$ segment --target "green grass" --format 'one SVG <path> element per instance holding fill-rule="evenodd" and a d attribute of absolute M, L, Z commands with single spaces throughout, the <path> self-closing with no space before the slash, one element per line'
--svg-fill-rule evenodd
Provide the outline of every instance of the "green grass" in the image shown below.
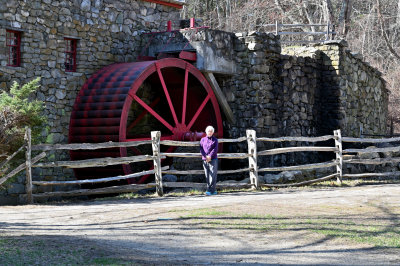
<path fill-rule="evenodd" d="M 72 238 L 70 241 L 60 241 L 58 237 L 34 236 L 21 236 L 15 237 L 9 236 L 5 237 L 0 235 L 0 265 L 133 265 L 125 259 L 113 258 L 109 251 L 105 251 L 89 243 L 78 242 L 79 244 L 75 243 Z M 41 238 L 40 240 L 36 240 L 35 238 Z"/>
<path fill-rule="evenodd" d="M 205 208 L 192 211 L 180 217 L 184 219 L 192 220 L 199 226 L 203 228 L 211 228 L 232 229 L 258 231 L 278 231 L 282 230 L 289 231 L 295 231 L 304 230 L 313 232 L 333 238 L 350 240 L 357 243 L 362 243 L 369 244 L 375 247 L 384 248 L 400 248 L 400 230 L 399 226 L 386 218 L 372 217 L 359 217 L 353 218 L 329 216 L 308 216 L 296 217 L 274 216 L 269 214 L 263 215 L 257 215 L 249 213 L 240 214 L 219 210 L 214 208 L 210 209 Z"/>

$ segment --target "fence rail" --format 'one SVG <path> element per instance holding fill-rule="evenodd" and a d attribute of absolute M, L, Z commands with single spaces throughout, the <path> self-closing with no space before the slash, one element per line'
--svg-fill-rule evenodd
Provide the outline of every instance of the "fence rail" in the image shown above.
<path fill-rule="evenodd" d="M 323 36 L 326 38 L 323 40 L 308 40 L 310 41 L 302 40 L 288 41 L 284 40 L 280 42 L 287 43 L 313 43 L 332 40 L 336 34 L 334 30 L 334 25 L 329 22 L 325 24 L 281 24 L 276 21 L 275 24 L 269 24 L 257 25 L 259 26 L 274 29 L 269 32 L 273 32 L 277 35 L 283 35 L 296 36 L 300 35 L 315 36 Z M 325 28 L 325 31 L 282 31 L 282 29 L 294 29 L 292 28 L 302 29 L 306 27 L 310 27 L 311 29 L 316 28 L 321 28 L 321 27 Z"/>
<path fill-rule="evenodd" d="M 199 147 L 199 141 L 191 141 L 187 142 L 181 141 L 161 140 L 161 132 L 155 131 L 151 133 L 151 139 L 133 143 L 118 143 L 110 142 L 94 144 L 90 143 L 78 144 L 47 144 L 31 145 L 30 130 L 27 129 L 25 138 L 26 142 L 16 153 L 8 157 L 6 162 L 10 161 L 15 154 L 25 149 L 26 157 L 26 162 L 15 169 L 0 179 L 0 185 L 17 173 L 26 169 L 26 191 L 28 203 L 33 203 L 34 199 L 43 197 L 89 195 L 132 192 L 147 188 L 155 188 L 159 196 L 163 196 L 163 187 L 182 187 L 205 188 L 205 183 L 179 182 L 162 182 L 162 174 L 184 175 L 205 173 L 202 169 L 192 170 L 178 170 L 161 167 L 161 159 L 168 157 L 195 158 L 201 158 L 201 153 L 182 153 L 160 152 L 160 145 L 184 147 Z M 242 169 L 220 170 L 218 174 L 249 173 L 250 183 L 231 183 L 221 182 L 217 183 L 217 188 L 251 188 L 256 189 L 261 188 L 299 186 L 325 181 L 336 177 L 338 183 L 342 183 L 342 178 L 350 178 L 371 177 L 400 175 L 400 171 L 377 173 L 343 174 L 343 164 L 366 164 L 375 165 L 400 162 L 400 158 L 392 158 L 362 159 L 346 158 L 351 154 L 369 154 L 379 152 L 400 152 L 400 146 L 381 148 L 349 149 L 342 149 L 343 143 L 390 143 L 400 141 L 400 137 L 383 139 L 370 139 L 342 137 L 340 130 L 335 130 L 333 135 L 314 137 L 283 137 L 275 138 L 257 137 L 255 130 L 246 130 L 246 136 L 234 139 L 219 139 L 219 143 L 234 143 L 247 142 L 248 149 L 247 153 L 218 153 L 219 159 L 248 159 L 248 167 Z M 32 180 L 32 167 L 50 168 L 57 167 L 77 168 L 88 167 L 96 167 L 140 162 L 153 160 L 154 169 L 139 172 L 126 175 L 86 180 L 62 181 L 44 181 Z M 139 145 L 151 145 L 154 154 L 114 158 L 110 157 L 72 161 L 38 162 L 47 156 L 46 152 L 60 150 L 97 149 L 138 146 Z M 335 160 L 319 163 L 290 166 L 272 167 L 261 167 L 258 163 L 258 156 L 266 156 L 292 152 L 333 152 L 336 156 Z M 336 171 L 323 177 L 296 183 L 284 184 L 262 184 L 259 180 L 258 172 L 276 172 L 336 167 Z M 147 184 L 134 184 L 92 189 L 80 189 L 69 191 L 63 191 L 39 193 L 33 193 L 33 186 L 61 186 L 104 183 L 143 176 L 151 174 L 155 174 L 155 182 Z M 334 140 L 334 146 L 300 146 L 262 150 L 257 151 L 257 142 L 269 142 L 274 143 L 291 142 L 295 145 L 301 142 L 309 143 L 324 142 Z M 42 152 L 32 159 L 32 151 Z M 4 166 L 5 162 L 0 163 Z"/>

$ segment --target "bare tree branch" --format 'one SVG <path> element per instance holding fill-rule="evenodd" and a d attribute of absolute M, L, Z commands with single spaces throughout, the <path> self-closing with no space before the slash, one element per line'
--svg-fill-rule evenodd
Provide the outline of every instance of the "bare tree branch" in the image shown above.
<path fill-rule="evenodd" d="M 384 19 L 381 12 L 380 0 L 376 0 L 378 16 L 381 28 L 385 42 L 388 48 L 392 55 L 396 57 L 399 61 L 400 59 L 400 58 L 399 54 L 395 51 L 390 43 L 388 35 L 385 29 L 385 26 Z"/>

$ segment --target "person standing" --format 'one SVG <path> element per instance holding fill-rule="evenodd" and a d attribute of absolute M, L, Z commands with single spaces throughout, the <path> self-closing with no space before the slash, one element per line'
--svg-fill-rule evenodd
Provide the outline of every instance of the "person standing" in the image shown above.
<path fill-rule="evenodd" d="M 217 179 L 218 161 L 217 157 L 218 147 L 218 139 L 213 136 L 214 132 L 214 128 L 212 126 L 208 126 L 205 131 L 207 135 L 200 140 L 200 150 L 202 157 L 203 162 L 203 166 L 205 173 L 207 184 L 207 190 L 205 195 L 209 196 L 213 195 L 217 195 L 216 186 Z"/>

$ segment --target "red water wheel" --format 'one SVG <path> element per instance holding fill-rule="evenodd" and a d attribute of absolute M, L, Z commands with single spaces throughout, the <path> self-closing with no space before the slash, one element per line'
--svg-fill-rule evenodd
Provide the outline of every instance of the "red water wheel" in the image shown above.
<path fill-rule="evenodd" d="M 90 77 L 83 86 L 76 99 L 71 115 L 69 133 L 69 143 L 95 143 L 111 141 L 118 142 L 125 142 L 150 140 L 150 132 L 156 130 L 162 133 L 162 140 L 188 140 L 199 139 L 208 125 L 214 125 L 217 137 L 222 137 L 222 121 L 217 100 L 209 84 L 199 70 L 189 63 L 180 59 L 169 58 L 161 60 L 141 62 L 113 64 L 102 69 Z M 78 179 L 89 179 L 127 174 L 150 169 L 152 163 L 137 163 L 130 165 L 123 165 L 93 168 L 76 169 L 75 174 Z M 108 157 L 122 157 L 143 154 L 152 154 L 150 145 L 142 145 L 132 148 L 122 148 L 95 150 L 74 151 L 70 154 L 72 160 Z M 149 176 L 135 180 L 129 180 L 129 183 L 143 183 Z M 171 151 L 172 147 L 168 149 L 161 147 L 166 151 Z"/>

